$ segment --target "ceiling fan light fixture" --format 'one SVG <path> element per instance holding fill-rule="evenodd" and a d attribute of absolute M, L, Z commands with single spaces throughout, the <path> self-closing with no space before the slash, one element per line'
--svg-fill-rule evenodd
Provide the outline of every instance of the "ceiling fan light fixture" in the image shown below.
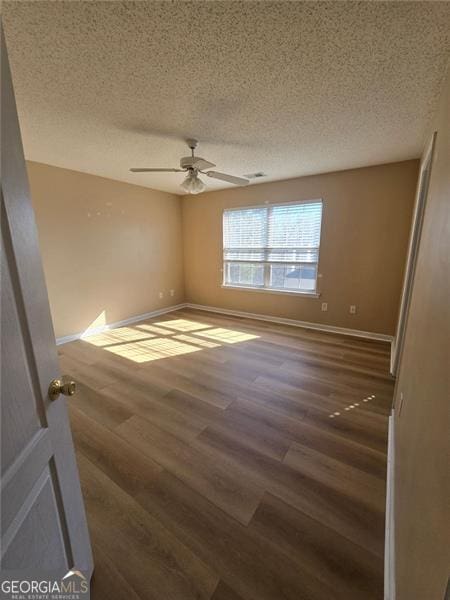
<path fill-rule="evenodd" d="M 198 177 L 197 173 L 191 171 L 187 176 L 181 185 L 181 188 L 186 192 L 190 194 L 197 194 L 203 191 L 206 187 L 203 181 Z"/>
<path fill-rule="evenodd" d="M 148 172 L 156 173 L 161 172 L 187 172 L 187 176 L 180 186 L 187 194 L 198 194 L 202 192 L 206 189 L 206 184 L 198 177 L 199 173 L 214 179 L 241 186 L 250 184 L 249 178 L 238 177 L 217 171 L 208 170 L 216 165 L 200 157 L 195 156 L 194 151 L 197 145 L 197 141 L 193 139 L 186 140 L 191 151 L 191 156 L 181 158 L 180 163 L 180 168 L 131 168 L 130 171 L 139 173 Z M 261 177 L 264 174 L 256 174 Z"/>

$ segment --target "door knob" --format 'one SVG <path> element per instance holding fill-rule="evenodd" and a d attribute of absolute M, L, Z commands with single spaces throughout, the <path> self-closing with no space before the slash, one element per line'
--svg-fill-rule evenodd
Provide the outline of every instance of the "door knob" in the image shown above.
<path fill-rule="evenodd" d="M 63 376 L 62 379 L 54 379 L 50 384 L 48 393 L 51 400 L 56 400 L 60 394 L 67 396 L 73 396 L 76 392 L 76 382 L 72 380 L 67 376 Z"/>

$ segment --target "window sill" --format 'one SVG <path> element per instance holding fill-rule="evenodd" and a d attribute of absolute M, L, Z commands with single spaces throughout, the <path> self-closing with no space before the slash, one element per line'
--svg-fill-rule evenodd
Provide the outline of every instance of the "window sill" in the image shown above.
<path fill-rule="evenodd" d="M 255 292 L 263 293 L 276 294 L 298 296 L 302 297 L 315 298 L 320 298 L 320 293 L 318 292 L 299 291 L 289 290 L 285 290 L 266 288 L 261 288 L 246 286 L 240 286 L 234 285 L 222 284 L 221 287 L 225 289 L 230 289 L 235 290 Z"/>

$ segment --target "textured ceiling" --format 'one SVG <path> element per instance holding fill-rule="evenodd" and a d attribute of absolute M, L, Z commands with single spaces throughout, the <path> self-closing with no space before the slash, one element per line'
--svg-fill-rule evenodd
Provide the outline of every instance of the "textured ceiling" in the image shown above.
<path fill-rule="evenodd" d="M 179 193 L 183 174 L 131 174 L 128 167 L 177 167 L 181 156 L 188 154 L 183 139 L 196 136 L 200 141 L 198 154 L 217 164 L 217 169 L 237 175 L 260 171 L 267 173 L 266 181 L 418 157 L 450 53 L 450 2 L 267 2 L 241 1 L 111 2 L 67 1 L 3 2 L 2 11 L 27 159 Z M 206 180 L 209 189 L 228 187 L 225 183 Z"/>

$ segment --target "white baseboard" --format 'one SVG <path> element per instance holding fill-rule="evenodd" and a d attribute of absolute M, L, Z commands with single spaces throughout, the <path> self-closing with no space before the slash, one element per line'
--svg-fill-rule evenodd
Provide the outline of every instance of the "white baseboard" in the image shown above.
<path fill-rule="evenodd" d="M 181 309 L 186 308 L 186 303 L 176 305 L 167 307 L 135 316 L 131 317 L 127 319 L 103 325 L 99 327 L 90 329 L 79 333 L 58 338 L 56 338 L 56 344 L 59 345 L 63 344 L 103 332 L 104 331 L 127 325 L 133 323 L 151 318 Z"/>
<path fill-rule="evenodd" d="M 395 600 L 395 538 L 394 485 L 395 451 L 394 420 L 393 413 L 389 418 L 388 448 L 387 465 L 386 511 L 385 518 L 385 546 L 384 569 L 384 600 Z"/>
<path fill-rule="evenodd" d="M 393 337 L 388 335 L 334 326 L 308 322 L 286 318 L 265 315 L 208 306 L 190 303 L 186 303 L 185 307 L 189 308 L 233 316 L 272 322 L 321 331 L 375 340 L 388 342 L 392 342 Z"/>

